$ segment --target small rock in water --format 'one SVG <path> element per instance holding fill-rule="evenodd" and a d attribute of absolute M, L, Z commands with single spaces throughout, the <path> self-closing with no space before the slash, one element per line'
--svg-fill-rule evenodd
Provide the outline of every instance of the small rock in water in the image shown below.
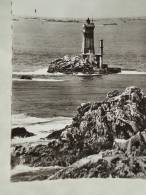
<path fill-rule="evenodd" d="M 19 78 L 22 79 L 32 80 L 32 76 L 27 75 L 23 75 Z"/>
<path fill-rule="evenodd" d="M 26 137 L 30 137 L 36 135 L 32 133 L 27 131 L 24 127 L 15 127 L 17 128 L 13 128 L 11 131 L 11 138 L 13 139 L 15 137 L 22 137 L 22 138 Z"/>

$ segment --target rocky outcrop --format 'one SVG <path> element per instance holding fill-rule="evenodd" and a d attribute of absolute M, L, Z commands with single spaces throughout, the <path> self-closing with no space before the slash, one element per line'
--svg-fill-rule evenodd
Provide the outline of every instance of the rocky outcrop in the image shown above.
<path fill-rule="evenodd" d="M 56 165 L 66 167 L 51 177 L 49 179 L 64 178 L 95 177 L 145 177 L 146 175 L 145 171 L 146 143 L 146 99 L 142 90 L 136 87 L 127 87 L 121 94 L 118 90 L 108 93 L 103 102 L 86 103 L 78 107 L 76 115 L 73 118 L 72 124 L 59 131 L 54 132 L 47 137 L 48 143 L 35 146 L 27 145 L 28 146 L 18 145 L 13 148 L 11 161 L 12 167 L 13 167 L 21 163 L 31 166 L 45 166 Z M 83 165 L 77 166 L 74 163 L 79 160 L 87 157 L 91 155 L 98 155 L 102 153 L 102 156 L 92 163 L 92 159 Z"/>
<path fill-rule="evenodd" d="M 81 56 L 77 56 L 71 57 L 67 55 L 62 58 L 59 58 L 54 60 L 49 64 L 48 71 L 50 73 L 59 72 L 68 74 L 71 73 L 76 73 L 80 72 L 85 73 L 94 73 L 93 64 L 92 64 L 86 59 L 85 61 Z"/>
<path fill-rule="evenodd" d="M 16 127 L 18 128 L 13 128 L 11 131 L 11 138 L 13 139 L 15 137 L 20 137 L 24 138 L 25 137 L 29 137 L 34 136 L 34 134 L 30 132 L 29 132 L 23 127 Z"/>

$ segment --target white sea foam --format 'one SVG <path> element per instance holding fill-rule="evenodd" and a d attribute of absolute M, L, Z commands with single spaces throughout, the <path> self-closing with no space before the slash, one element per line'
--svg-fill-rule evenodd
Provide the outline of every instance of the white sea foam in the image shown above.
<path fill-rule="evenodd" d="M 41 75 L 53 75 L 60 76 L 65 74 L 62 73 L 58 73 L 60 72 L 56 73 L 49 73 L 47 72 L 47 68 L 43 68 L 39 69 L 35 71 L 34 70 L 34 74 Z"/>
<path fill-rule="evenodd" d="M 123 74 L 134 75 L 132 74 L 141 75 L 145 75 L 146 73 L 146 72 L 138 71 L 122 71 L 119 73 L 117 74 Z"/>

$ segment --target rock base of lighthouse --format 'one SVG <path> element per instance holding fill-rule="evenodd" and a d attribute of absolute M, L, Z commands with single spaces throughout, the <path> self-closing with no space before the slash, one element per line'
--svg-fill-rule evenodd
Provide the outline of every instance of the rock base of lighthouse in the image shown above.
<path fill-rule="evenodd" d="M 61 73 L 70 74 L 77 73 L 92 74 L 97 73 L 102 74 L 106 74 L 117 73 L 121 72 L 121 68 L 112 67 L 108 67 L 108 65 L 104 64 L 103 63 L 102 67 L 99 67 L 99 62 L 96 60 L 92 60 L 83 57 L 83 55 L 73 56 L 69 56 L 67 55 L 61 58 L 58 58 L 52 61 L 49 65 L 47 72 L 52 73 L 60 72 Z"/>

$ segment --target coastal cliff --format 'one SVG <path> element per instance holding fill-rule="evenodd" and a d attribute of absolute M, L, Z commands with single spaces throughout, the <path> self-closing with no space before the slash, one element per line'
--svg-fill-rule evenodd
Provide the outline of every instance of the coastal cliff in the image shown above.
<path fill-rule="evenodd" d="M 44 179 L 75 178 L 87 178 L 98 177 L 102 178 L 113 177 L 136 178 L 146 178 L 146 98 L 142 90 L 136 87 L 127 87 L 121 94 L 118 90 L 108 93 L 103 102 L 85 103 L 78 107 L 76 114 L 73 118 L 71 125 L 66 126 L 64 129 L 57 130 L 48 135 L 45 139 L 44 144 L 17 144 L 12 147 L 11 160 L 12 169 L 19 164 L 27 165 L 31 167 L 40 167 L 59 166 L 60 168 L 44 177 Z"/>

